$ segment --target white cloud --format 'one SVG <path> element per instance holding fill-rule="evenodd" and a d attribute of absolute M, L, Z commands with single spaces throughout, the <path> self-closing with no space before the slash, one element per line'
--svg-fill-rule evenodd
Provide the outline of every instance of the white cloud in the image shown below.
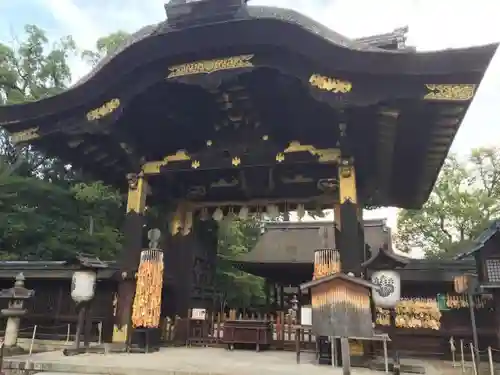
<path fill-rule="evenodd" d="M 498 18 L 500 11 L 500 2 L 491 0 L 347 0 L 253 0 L 250 4 L 267 5 L 292 8 L 328 26 L 338 32 L 350 37 L 357 37 L 386 32 L 405 25 L 409 25 L 409 38 L 408 43 L 423 51 L 484 44 L 500 40 L 500 30 Z M 120 29 L 132 32 L 147 24 L 155 23 L 164 19 L 163 0 L 144 1 L 140 0 L 108 0 L 104 1 L 92 0 L 39 0 L 51 11 L 55 19 L 59 22 L 62 34 L 71 34 L 82 48 L 92 48 L 97 38 Z M 497 54 L 454 143 L 453 150 L 460 153 L 466 152 L 472 147 L 499 142 L 500 137 L 500 127 L 495 122 L 498 116 L 496 112 L 500 98 L 500 55 Z M 396 209 L 390 208 L 371 212 L 369 216 L 379 215 L 387 217 L 389 226 L 395 228 L 396 216 Z M 79 63 L 75 68 L 79 77 L 85 73 L 85 67 Z"/>

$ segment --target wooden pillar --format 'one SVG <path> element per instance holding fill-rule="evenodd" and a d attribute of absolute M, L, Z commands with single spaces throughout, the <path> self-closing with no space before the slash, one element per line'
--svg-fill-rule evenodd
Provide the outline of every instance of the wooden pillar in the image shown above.
<path fill-rule="evenodd" d="M 273 283 L 273 306 L 274 310 L 277 310 L 278 308 L 278 289 L 276 283 Z"/>
<path fill-rule="evenodd" d="M 283 311 L 284 311 L 284 304 L 285 306 L 284 299 L 284 288 L 283 284 L 280 284 L 280 293 L 279 291 L 280 297 L 280 310 Z"/>
<path fill-rule="evenodd" d="M 297 323 L 295 324 L 301 324 L 301 308 L 303 303 L 302 300 L 303 299 L 302 294 L 300 287 L 298 287 L 297 294 L 297 298 L 298 302 L 297 307 L 298 307 L 297 312 Z"/>
<path fill-rule="evenodd" d="M 116 312 L 114 318 L 113 343 L 126 343 L 131 331 L 131 321 L 133 300 L 135 293 L 135 273 L 137 270 L 142 249 L 144 217 L 144 213 L 146 205 L 146 197 L 148 190 L 148 186 L 147 182 L 142 174 L 129 174 L 127 177 L 129 188 L 127 202 L 127 209 L 124 230 L 124 243 L 121 255 L 119 258 L 119 263 L 121 274 L 121 279 L 118 286 Z"/>
<path fill-rule="evenodd" d="M 363 210 L 363 205 L 360 201 L 359 203 L 359 198 L 358 196 L 357 211 L 358 231 L 360 239 L 358 242 L 359 250 L 360 262 L 362 263 L 369 259 L 369 257 L 366 252 L 365 245 L 364 227 Z"/>
<path fill-rule="evenodd" d="M 361 276 L 361 264 L 364 258 L 364 242 L 359 223 L 359 213 L 361 208 L 358 204 L 355 170 L 352 158 L 342 158 L 338 169 L 339 191 L 339 203 L 335 210 L 337 226 L 336 237 L 336 246 L 340 253 L 341 272 L 347 273 L 352 272 L 356 276 Z"/>
<path fill-rule="evenodd" d="M 494 309 L 493 309 L 495 318 L 494 327 L 495 325 L 496 342 L 496 346 L 500 348 L 500 290 L 494 288 L 493 293 L 493 299 Z"/>
<path fill-rule="evenodd" d="M 270 312 L 271 311 L 270 298 L 270 289 L 271 285 L 268 279 L 266 279 L 265 282 L 265 290 L 266 308 L 266 313 Z"/>

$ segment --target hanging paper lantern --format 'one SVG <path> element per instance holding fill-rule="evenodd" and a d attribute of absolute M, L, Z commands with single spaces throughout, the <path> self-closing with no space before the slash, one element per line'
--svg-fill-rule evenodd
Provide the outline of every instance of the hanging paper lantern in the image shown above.
<path fill-rule="evenodd" d="M 234 211 L 233 207 L 230 207 L 227 214 L 226 213 L 225 220 L 230 221 L 235 220 L 237 217 Z"/>
<path fill-rule="evenodd" d="M 239 212 L 238 216 L 240 220 L 246 220 L 248 218 L 249 210 L 247 206 L 242 206 Z"/>
<path fill-rule="evenodd" d="M 94 295 L 96 282 L 96 273 L 92 271 L 77 271 L 73 273 L 71 291 L 71 296 L 74 301 L 78 303 L 88 301 L 92 299 Z"/>
<path fill-rule="evenodd" d="M 371 277 L 371 282 L 380 288 L 373 290 L 373 298 L 375 305 L 380 307 L 387 308 L 392 308 L 397 304 L 401 297 L 401 287 L 400 276 L 398 272 L 390 270 L 383 270 L 374 272 Z"/>
<path fill-rule="evenodd" d="M 301 219 L 302 220 L 306 213 L 305 208 L 303 204 L 299 204 L 297 207 L 297 216 L 300 222 Z"/>
<path fill-rule="evenodd" d="M 188 235 L 191 231 L 193 223 L 193 216 L 192 211 L 187 211 L 185 214 L 184 218 L 184 222 L 182 230 L 182 234 L 185 236 Z"/>
<path fill-rule="evenodd" d="M 279 216 L 279 208 L 275 205 L 271 204 L 266 206 L 266 213 L 270 219 L 274 220 L 275 219 Z"/>
<path fill-rule="evenodd" d="M 273 214 L 274 218 L 278 218 L 280 215 L 280 209 L 278 205 L 273 205 Z"/>
<path fill-rule="evenodd" d="M 318 216 L 319 217 L 323 217 L 323 213 L 324 213 L 323 209 L 321 207 L 317 207 L 314 211 L 314 215 Z"/>
<path fill-rule="evenodd" d="M 214 212 L 212 216 L 213 219 L 218 222 L 223 220 L 222 219 L 224 218 L 224 214 L 221 208 L 219 206 Z"/>
<path fill-rule="evenodd" d="M 181 205 L 178 205 L 178 206 L 171 219 L 170 224 L 170 231 L 172 236 L 174 236 L 178 234 L 181 230 L 183 226 L 184 215 L 183 212 Z"/>
<path fill-rule="evenodd" d="M 209 213 L 207 208 L 205 206 L 201 211 L 199 217 L 201 221 L 207 221 L 209 218 Z"/>

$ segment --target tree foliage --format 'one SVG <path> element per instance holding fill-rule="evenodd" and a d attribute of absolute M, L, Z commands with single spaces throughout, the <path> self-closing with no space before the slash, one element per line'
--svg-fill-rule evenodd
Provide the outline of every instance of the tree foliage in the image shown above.
<path fill-rule="evenodd" d="M 96 254 L 110 260 L 117 253 L 121 239 L 122 197 L 116 192 L 100 183 L 80 180 L 79 173 L 60 160 L 49 158 L 31 147 L 18 148 L 13 145 L 3 130 L 0 134 L 0 257 L 7 259 L 34 259 L 39 260 L 64 259 L 79 251 Z M 26 25 L 23 39 L 15 39 L 12 46 L 0 43 L 0 105 L 13 104 L 37 100 L 59 93 L 67 88 L 71 81 L 69 58 L 77 52 L 72 37 L 65 37 L 51 44 L 44 31 L 34 25 Z"/>
<path fill-rule="evenodd" d="M 96 50 L 85 50 L 82 54 L 82 58 L 88 63 L 93 66 L 97 65 L 98 62 L 107 55 L 112 53 L 116 51 L 127 39 L 130 35 L 123 31 L 118 31 L 106 36 L 98 39 L 96 43 Z"/>
<path fill-rule="evenodd" d="M 427 257 L 449 258 L 466 249 L 477 235 L 489 226 L 490 222 L 500 217 L 500 148 L 480 148 L 472 150 L 466 158 L 460 158 L 455 155 L 450 155 L 445 162 L 431 195 L 421 210 L 403 210 L 398 213 L 396 244 L 399 249 L 406 251 L 416 248 L 423 250 Z"/>
<path fill-rule="evenodd" d="M 26 25 L 25 30 L 25 38 L 21 40 L 16 40 L 15 47 L 0 44 L 0 104 L 13 104 L 36 100 L 57 94 L 66 88 L 72 79 L 68 59 L 76 50 L 76 45 L 71 37 L 64 37 L 51 45 L 44 31 L 34 25 Z"/>
<path fill-rule="evenodd" d="M 244 220 L 236 220 L 226 219 L 221 224 L 219 228 L 219 240 L 217 264 L 217 268 L 215 280 L 216 287 L 221 294 L 221 307 L 243 307 L 251 305 L 262 304 L 264 297 L 263 287 L 264 283 L 263 279 L 244 272 L 235 268 L 231 261 L 240 256 L 252 250 L 258 241 L 260 234 L 260 222 L 254 219 Z"/>

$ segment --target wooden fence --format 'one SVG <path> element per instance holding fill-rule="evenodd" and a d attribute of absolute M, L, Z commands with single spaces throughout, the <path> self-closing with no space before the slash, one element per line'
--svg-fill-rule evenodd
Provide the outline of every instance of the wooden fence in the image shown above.
<path fill-rule="evenodd" d="M 164 319 L 161 326 L 162 332 L 162 341 L 166 344 L 182 345 L 194 342 L 204 345 L 219 346 L 223 344 L 223 338 L 224 322 L 228 320 L 248 320 L 271 321 L 273 329 L 273 343 L 271 347 L 274 349 L 289 350 L 296 350 L 296 322 L 292 316 L 283 312 L 279 312 L 272 314 L 238 314 L 236 310 L 231 310 L 227 313 L 207 313 L 203 328 L 197 326 L 195 321 L 177 317 L 173 320 L 169 318 Z M 299 340 L 301 346 L 305 349 L 313 349 L 315 346 L 315 338 L 310 329 L 300 329 Z M 191 311 L 189 311 L 187 316 L 191 316 Z"/>

